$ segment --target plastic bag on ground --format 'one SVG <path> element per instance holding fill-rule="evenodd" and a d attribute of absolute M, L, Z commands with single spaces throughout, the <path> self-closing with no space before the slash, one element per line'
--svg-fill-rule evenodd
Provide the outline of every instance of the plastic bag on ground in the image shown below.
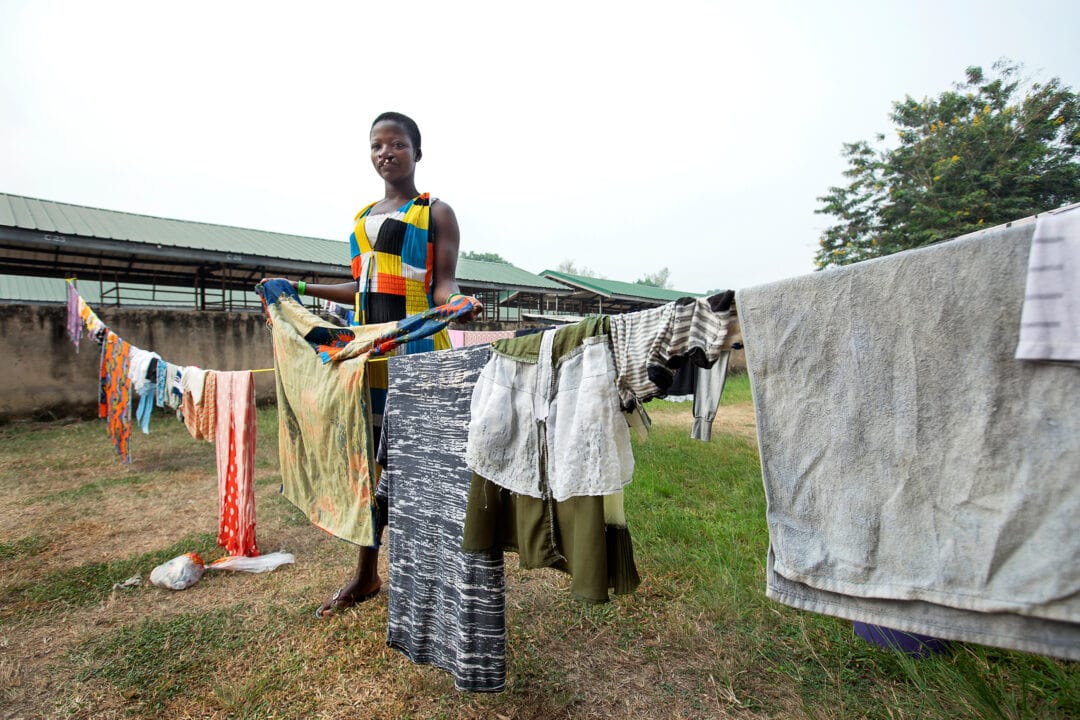
<path fill-rule="evenodd" d="M 193 585 L 200 580 L 204 573 L 205 565 L 198 553 L 190 552 L 172 559 L 154 568 L 150 575 L 150 582 L 157 586 L 175 590 L 183 590 Z"/>
<path fill-rule="evenodd" d="M 271 571 L 284 564 L 290 564 L 295 562 L 295 558 L 291 553 L 283 552 L 276 552 L 252 557 L 238 556 L 227 556 L 208 564 L 207 569 L 216 570 L 229 570 L 256 573 Z"/>

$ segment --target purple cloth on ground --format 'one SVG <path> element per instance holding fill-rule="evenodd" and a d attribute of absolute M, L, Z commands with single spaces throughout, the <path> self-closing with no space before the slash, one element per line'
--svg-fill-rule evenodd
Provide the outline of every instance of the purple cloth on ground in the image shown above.
<path fill-rule="evenodd" d="M 943 653 L 948 649 L 949 643 L 940 639 L 925 635 L 901 631 L 881 626 L 856 621 L 853 623 L 855 634 L 868 642 L 884 648 L 898 650 L 914 657 L 926 657 L 930 655 Z"/>

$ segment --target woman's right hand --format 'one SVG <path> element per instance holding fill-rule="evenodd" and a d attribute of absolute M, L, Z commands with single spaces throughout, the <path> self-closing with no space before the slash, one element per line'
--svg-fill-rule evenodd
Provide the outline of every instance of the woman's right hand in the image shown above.
<path fill-rule="evenodd" d="M 274 280 L 278 280 L 287 282 L 295 289 L 297 285 L 296 281 L 285 278 L 264 278 L 259 279 L 258 285 L 262 285 L 270 281 Z"/>

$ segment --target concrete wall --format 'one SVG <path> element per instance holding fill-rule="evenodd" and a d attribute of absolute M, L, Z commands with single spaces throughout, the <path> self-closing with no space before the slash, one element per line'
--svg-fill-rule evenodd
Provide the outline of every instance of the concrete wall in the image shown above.
<path fill-rule="evenodd" d="M 100 346 L 84 333 L 78 354 L 66 333 L 66 305 L 0 305 L 0 350 L 5 361 L 0 376 L 0 422 L 32 418 L 92 417 L 96 415 L 100 358 Z M 100 318 L 123 339 L 142 349 L 155 352 L 171 363 L 225 371 L 273 367 L 271 335 L 261 312 L 209 312 L 116 308 L 94 308 Z M 271 402 L 275 396 L 273 372 L 255 374 L 257 399 Z"/>

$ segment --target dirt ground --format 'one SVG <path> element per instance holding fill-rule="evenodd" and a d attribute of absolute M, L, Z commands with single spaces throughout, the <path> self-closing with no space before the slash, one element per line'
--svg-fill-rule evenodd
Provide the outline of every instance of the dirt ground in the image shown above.
<path fill-rule="evenodd" d="M 714 434 L 721 432 L 737 435 L 757 442 L 757 434 L 753 406 L 749 403 L 734 405 L 721 405 L 718 409 L 711 429 Z M 690 427 L 687 423 L 691 421 L 689 414 L 692 410 L 688 401 L 685 408 L 679 408 L 678 412 L 651 413 L 650 418 L 654 424 L 669 427 L 676 427 L 685 425 L 689 431 Z"/>

